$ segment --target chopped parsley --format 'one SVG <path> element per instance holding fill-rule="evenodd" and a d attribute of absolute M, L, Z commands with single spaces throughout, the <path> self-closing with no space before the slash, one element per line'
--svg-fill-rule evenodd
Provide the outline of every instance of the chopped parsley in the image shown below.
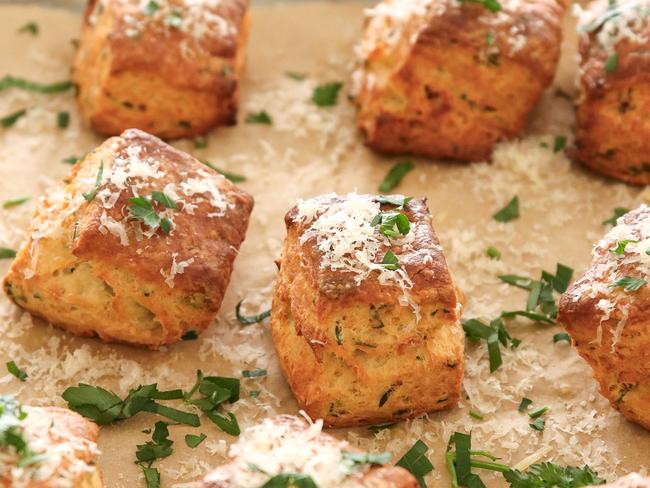
<path fill-rule="evenodd" d="M 70 116 L 68 112 L 64 111 L 61 111 L 57 113 L 57 126 L 62 129 L 64 129 L 68 127 L 70 119 Z"/>
<path fill-rule="evenodd" d="M 165 207 L 169 209 L 177 209 L 179 208 L 175 202 L 168 196 L 163 192 L 157 191 L 152 191 L 151 199 L 161 204 Z"/>
<path fill-rule="evenodd" d="M 619 287 L 623 288 L 626 292 L 636 292 L 647 283 L 644 279 L 638 277 L 624 276 L 613 283 L 610 287 Z"/>
<path fill-rule="evenodd" d="M 565 341 L 571 344 L 572 342 L 571 338 L 568 333 L 564 332 L 562 333 L 558 333 L 554 334 L 553 339 L 553 343 L 556 343 L 561 341 Z"/>
<path fill-rule="evenodd" d="M 22 382 L 26 381 L 27 377 L 28 379 L 28 374 L 24 371 L 19 368 L 13 360 L 12 360 L 6 363 L 6 365 L 7 371 L 18 379 Z"/>
<path fill-rule="evenodd" d="M 402 161 L 394 164 L 378 187 L 380 193 L 386 193 L 392 190 L 399 185 L 407 173 L 414 169 L 413 163 L 409 161 Z"/>
<path fill-rule="evenodd" d="M 610 225 L 614 226 L 619 218 L 624 215 L 630 211 L 630 209 L 622 207 L 615 207 L 613 210 L 613 215 L 609 218 L 602 221 L 602 225 Z"/>
<path fill-rule="evenodd" d="M 608 58 L 605 63 L 604 68 L 604 69 L 607 74 L 611 74 L 615 72 L 618 66 L 619 57 L 618 53 L 614 52 L 608 57 Z"/>
<path fill-rule="evenodd" d="M 525 473 L 515 470 L 510 470 L 504 473 L 503 476 L 512 488 L 578 488 L 586 486 L 600 485 L 606 482 L 587 466 L 582 468 L 572 467 L 565 467 L 549 462 L 544 463 L 534 464 L 529 467 Z"/>
<path fill-rule="evenodd" d="M 259 314 L 250 316 L 245 316 L 241 314 L 241 308 L 244 298 L 237 303 L 235 310 L 238 322 L 243 325 L 250 325 L 258 323 L 267 318 L 272 314 L 270 309 Z"/>
<path fill-rule="evenodd" d="M 250 113 L 247 115 L 245 121 L 250 124 L 261 124 L 272 125 L 272 119 L 266 111 L 262 110 L 262 111 Z"/>
<path fill-rule="evenodd" d="M 490 372 L 496 371 L 502 364 L 502 357 L 500 348 L 500 344 L 504 347 L 516 347 L 512 338 L 505 328 L 501 317 L 493 320 L 487 325 L 476 319 L 470 319 L 463 322 L 463 326 L 467 339 L 473 342 L 477 342 L 481 340 L 485 340 L 487 344 L 490 368 Z"/>
<path fill-rule="evenodd" d="M 522 413 L 526 411 L 528 408 L 533 402 L 532 400 L 526 397 L 522 398 L 522 399 L 518 408 L 518 411 Z"/>
<path fill-rule="evenodd" d="M 544 418 L 538 417 L 540 418 L 535 418 L 533 422 L 528 424 L 532 429 L 540 432 L 544 430 L 546 422 Z"/>
<path fill-rule="evenodd" d="M 484 6 L 488 10 L 493 13 L 499 12 L 502 7 L 498 0 L 460 0 L 470 3 L 476 3 Z"/>
<path fill-rule="evenodd" d="M 533 411 L 528 414 L 531 419 L 534 419 L 538 418 L 548 412 L 551 409 L 547 406 L 545 406 L 537 409 Z"/>
<path fill-rule="evenodd" d="M 414 444 L 402 457 L 395 465 L 402 467 L 410 472 L 417 480 L 421 488 L 426 488 L 426 484 L 423 478 L 435 468 L 428 458 L 427 455 L 429 448 L 423 441 L 417 440 Z"/>
<path fill-rule="evenodd" d="M 149 2 L 145 5 L 144 9 L 144 13 L 147 15 L 152 15 L 161 8 L 159 3 L 157 1 L 153 0 L 149 0 Z"/>
<path fill-rule="evenodd" d="M 619 240 L 616 247 L 612 249 L 609 251 L 617 255 L 621 255 L 624 254 L 627 245 L 633 243 L 638 243 L 638 241 L 636 240 Z"/>
<path fill-rule="evenodd" d="M 385 465 L 390 461 L 391 453 L 387 452 L 375 454 L 366 452 L 341 451 L 344 466 L 346 467 L 346 472 L 351 473 L 352 469 L 355 465 Z"/>
<path fill-rule="evenodd" d="M 93 201 L 100 186 L 102 181 L 104 166 L 103 167 L 103 160 L 100 164 L 93 189 L 89 192 L 82 193 L 83 198 L 88 202 Z"/>
<path fill-rule="evenodd" d="M 7 75 L 0 79 L 0 91 L 11 88 L 15 88 L 19 89 L 47 94 L 57 93 L 67 91 L 73 87 L 73 82 L 68 80 L 49 84 L 45 84 L 31 81 L 21 78 L 16 77 L 9 75 Z"/>
<path fill-rule="evenodd" d="M 501 256 L 502 256 L 501 253 L 497 248 L 493 246 L 489 246 L 486 251 L 487 256 L 492 259 L 495 260 L 500 260 Z"/>
<path fill-rule="evenodd" d="M 389 249 L 384 256 L 382 260 L 381 264 L 384 269 L 391 270 L 396 270 L 400 267 L 398 259 L 394 253 Z"/>
<path fill-rule="evenodd" d="M 187 446 L 191 448 L 195 448 L 203 442 L 207 437 L 204 433 L 199 434 L 201 435 L 186 434 L 185 437 L 185 442 Z"/>
<path fill-rule="evenodd" d="M 267 370 L 265 369 L 260 368 L 256 368 L 252 370 L 243 370 L 242 372 L 242 376 L 246 378 L 251 378 L 262 377 L 267 375 Z"/>
<path fill-rule="evenodd" d="M 160 474 L 157 468 L 147 467 L 141 464 L 139 464 L 142 469 L 145 479 L 147 488 L 160 488 Z"/>
<path fill-rule="evenodd" d="M 292 71 L 289 71 L 285 72 L 285 75 L 291 79 L 297 81 L 302 81 L 306 78 L 306 74 L 298 72 Z"/>
<path fill-rule="evenodd" d="M 12 126 L 22 117 L 27 114 L 27 109 L 22 109 L 0 118 L 0 125 L 4 128 L 8 128 Z"/>
<path fill-rule="evenodd" d="M 183 393 L 184 401 L 199 408 L 209 419 L 223 431 L 230 435 L 236 436 L 240 434 L 240 429 L 236 417 L 228 411 L 224 417 L 219 411 L 220 407 L 225 403 L 234 403 L 240 399 L 240 379 L 214 376 L 206 376 L 199 370 L 197 374 L 196 382 L 189 392 Z M 199 398 L 193 399 L 198 392 Z"/>
<path fill-rule="evenodd" d="M 342 83 L 337 81 L 338 82 L 332 82 L 319 85 L 313 90 L 311 101 L 319 107 L 327 107 L 336 105 L 339 93 L 343 85 Z"/>
<path fill-rule="evenodd" d="M 152 440 L 140 445 L 137 445 L 136 455 L 137 463 L 150 463 L 157 459 L 165 458 L 172 454 L 173 450 L 171 447 L 173 443 L 169 438 L 169 432 L 168 427 L 170 424 L 159 420 L 155 425 L 152 436 Z"/>
<path fill-rule="evenodd" d="M 203 164 L 217 172 L 232 182 L 237 183 L 246 181 L 246 177 L 241 175 L 236 174 L 224 171 L 218 168 L 212 163 L 206 160 L 198 160 Z"/>
<path fill-rule="evenodd" d="M 39 33 L 39 28 L 38 24 L 32 21 L 25 24 L 18 29 L 19 34 L 20 33 L 28 33 L 36 37 Z"/>
<path fill-rule="evenodd" d="M 207 147 L 208 145 L 208 141 L 207 137 L 203 136 L 197 136 L 199 137 L 195 137 L 193 141 L 195 150 L 196 149 L 203 149 Z"/>
<path fill-rule="evenodd" d="M 493 215 L 493 219 L 497 221 L 497 222 L 506 223 L 518 218 L 520 216 L 519 211 L 519 201 L 518 196 L 514 196 L 507 205 Z"/>
<path fill-rule="evenodd" d="M 27 416 L 13 396 L 0 396 L 0 449 L 5 450 L 13 449 L 18 455 L 18 467 L 22 467 L 36 464 L 43 460 L 44 456 L 34 453 L 31 449 L 23 435 L 23 430 L 22 423 Z"/>
<path fill-rule="evenodd" d="M 567 141 L 567 137 L 563 135 L 556 135 L 554 139 L 554 144 L 553 149 L 554 153 L 557 153 L 561 151 L 565 148 Z"/>
<path fill-rule="evenodd" d="M 22 204 L 30 200 L 32 198 L 30 197 L 17 197 L 19 198 L 9 199 L 4 201 L 2 205 L 2 207 L 6 209 L 14 207 Z"/>
<path fill-rule="evenodd" d="M 317 485 L 312 478 L 308 475 L 296 473 L 283 473 L 271 477 L 268 481 L 261 486 L 261 488 L 318 488 Z"/>
<path fill-rule="evenodd" d="M 195 340 L 198 339 L 198 335 L 196 331 L 192 330 L 188 330 L 185 334 L 182 335 L 181 339 L 185 341 Z"/>
<path fill-rule="evenodd" d="M 484 417 L 480 412 L 472 410 L 469 411 L 469 416 L 475 419 L 479 420 L 483 420 L 484 418 Z"/>
<path fill-rule="evenodd" d="M 64 163 L 73 165 L 75 164 L 82 159 L 82 158 L 74 156 L 70 156 L 63 159 L 62 160 Z"/>
<path fill-rule="evenodd" d="M 379 226 L 379 232 L 383 235 L 390 238 L 396 238 L 402 235 L 407 235 L 410 230 L 410 222 L 404 213 L 397 211 L 388 211 L 386 212 L 381 212 L 376 216 L 375 216 L 371 222 L 371 227 Z"/>
<path fill-rule="evenodd" d="M 16 251 L 12 249 L 4 247 L 0 247 L 0 259 L 7 259 L 14 258 L 16 255 Z"/>
<path fill-rule="evenodd" d="M 129 199 L 130 204 L 129 209 L 129 214 L 130 218 L 141 221 L 146 225 L 153 229 L 160 227 L 163 232 L 168 235 L 171 231 L 172 223 L 168 218 L 160 216 L 156 211 L 152 202 L 158 202 L 166 208 L 177 209 L 176 203 L 169 197 L 162 192 L 153 190 L 151 200 L 144 196 L 133 197 Z"/>

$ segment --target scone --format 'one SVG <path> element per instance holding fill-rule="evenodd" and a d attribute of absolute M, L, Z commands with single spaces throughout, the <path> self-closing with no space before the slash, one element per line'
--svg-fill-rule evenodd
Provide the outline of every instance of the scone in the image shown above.
<path fill-rule="evenodd" d="M 344 196 L 330 195 L 302 201 L 287 214 L 285 221 L 287 229 L 273 301 L 270 325 L 280 364 L 299 406 L 313 418 L 322 418 L 327 426 L 349 426 L 395 421 L 454 406 L 460 397 L 463 368 L 464 335 L 459 322 L 459 300 L 441 248 L 434 232 L 426 202 L 401 196 L 377 197 L 352 193 Z"/>
<path fill-rule="evenodd" d="M 599 488 L 650 488 L 650 478 L 642 476 L 637 473 L 632 473 L 615 481 L 611 483 L 604 485 L 600 485 Z"/>
<path fill-rule="evenodd" d="M 360 66 L 354 74 L 355 95 L 358 106 L 358 124 L 368 146 L 381 152 L 418 154 L 437 159 L 476 161 L 488 160 L 496 142 L 515 138 L 521 134 L 543 91 L 553 80 L 560 51 L 561 37 L 561 20 L 566 8 L 562 0 L 546 0 L 479 2 L 448 0 L 385 0 L 366 12 L 365 30 L 357 51 Z M 486 8 L 494 3 L 500 9 L 494 12 Z"/>
<path fill-rule="evenodd" d="M 419 486 L 415 478 L 404 468 L 367 462 L 362 452 L 352 447 L 345 441 L 341 441 L 321 432 L 323 424 L 321 420 L 311 423 L 297 417 L 285 415 L 263 421 L 259 424 L 246 430 L 235 444 L 230 447 L 228 463 L 206 475 L 197 488 L 259 488 L 273 478 L 288 475 L 307 477 L 316 484 L 295 484 L 295 486 L 316 486 L 320 488 L 415 488 Z M 290 486 L 286 483 L 271 486 Z"/>
<path fill-rule="evenodd" d="M 650 207 L 644 205 L 619 218 L 617 225 L 594 247 L 592 262 L 582 277 L 565 292 L 560 301 L 558 320 L 568 331 L 578 352 L 592 366 L 594 377 L 599 383 L 601 393 L 610 401 L 611 405 L 632 421 L 650 429 L 650 322 L 648 313 L 650 306 Z"/>
<path fill-rule="evenodd" d="M 233 125 L 236 121 L 240 79 L 243 71 L 249 19 L 249 0 L 194 1 L 190 0 L 89 0 L 85 11 L 81 40 L 74 65 L 73 74 L 82 116 L 97 132 L 106 135 L 117 135 L 128 128 L 140 128 L 165 139 L 196 136 L 220 125 Z"/>
<path fill-rule="evenodd" d="M 96 443 L 99 431 L 97 426 L 76 413 L 66 409 L 53 407 L 21 407 L 11 396 L 0 397 L 0 438 L 12 440 L 0 447 L 0 486 L 7 488 L 14 487 L 37 488 L 55 488 L 64 486 L 72 488 L 102 488 L 103 483 L 97 464 L 99 453 Z M 24 442 L 25 446 L 18 450 L 17 446 Z"/>
<path fill-rule="evenodd" d="M 41 201 L 33 219 L 26 241 L 19 251 L 4 282 L 6 292 L 16 304 L 54 324 L 75 334 L 86 336 L 96 335 L 104 340 L 156 347 L 177 341 L 190 330 L 200 334 L 214 318 L 220 307 L 240 245 L 244 239 L 253 205 L 253 199 L 225 178 L 190 156 L 139 130 L 128 130 L 118 137 L 109 139 L 75 166 L 62 184 L 50 190 Z"/>
<path fill-rule="evenodd" d="M 650 123 L 647 106 L 650 96 L 650 60 L 647 54 L 650 47 L 650 18 L 647 13 L 650 6 L 649 0 L 618 0 L 613 4 L 607 0 L 598 0 L 589 3 L 587 9 L 580 12 L 578 22 L 580 62 L 580 78 L 581 94 L 577 107 L 576 158 L 590 168 L 605 175 L 631 183 L 645 185 L 650 183 Z"/>

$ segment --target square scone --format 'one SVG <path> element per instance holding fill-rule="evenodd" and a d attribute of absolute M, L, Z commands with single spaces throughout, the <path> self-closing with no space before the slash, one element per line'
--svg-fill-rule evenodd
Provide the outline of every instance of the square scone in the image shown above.
<path fill-rule="evenodd" d="M 581 91 L 576 113 L 576 156 L 579 161 L 591 169 L 611 177 L 631 183 L 645 185 L 650 183 L 650 123 L 647 106 L 650 95 L 650 60 L 647 54 L 650 49 L 650 1 L 621 0 L 614 3 L 598 0 L 589 3 L 585 10 L 579 10 L 578 21 L 580 63 L 579 67 Z"/>
<path fill-rule="evenodd" d="M 359 111 L 357 122 L 368 146 L 380 152 L 417 154 L 437 159 L 480 161 L 489 159 L 496 142 L 515 138 L 521 134 L 543 91 L 552 82 L 560 54 L 561 24 L 566 5 L 560 0 L 461 2 L 454 0 L 385 0 L 367 11 L 363 36 L 357 48 L 358 68 L 354 74 L 354 91 Z"/>
<path fill-rule="evenodd" d="M 19 251 L 4 282 L 6 293 L 16 304 L 54 324 L 75 334 L 154 348 L 177 341 L 190 330 L 200 334 L 214 318 L 220 307 L 240 245 L 244 239 L 254 199 L 229 181 L 194 158 L 139 130 L 128 130 L 120 136 L 109 139 L 76 164 L 63 183 L 47 192 L 35 213 L 26 241 Z"/>
<path fill-rule="evenodd" d="M 81 40 L 72 72 L 83 119 L 99 133 L 106 135 L 118 135 L 128 128 L 139 128 L 165 139 L 196 136 L 217 126 L 236 124 L 240 80 L 243 72 L 249 21 L 249 0 L 211 0 L 198 2 L 190 0 L 90 0 L 85 11 Z"/>
<path fill-rule="evenodd" d="M 333 194 L 299 202 L 285 217 L 287 234 L 283 247 L 271 316 L 271 329 L 280 364 L 299 406 L 313 418 L 322 418 L 328 426 L 349 426 L 395 421 L 454 406 L 460 397 L 464 363 L 464 334 L 459 322 L 459 297 L 433 228 L 426 202 L 401 196 L 379 197 L 352 193 L 344 196 Z"/>
<path fill-rule="evenodd" d="M 618 223 L 594 248 L 592 262 L 583 275 L 562 296 L 559 307 L 558 322 L 566 328 L 578 353 L 588 362 L 599 385 L 601 394 L 607 398 L 611 405 L 630 420 L 650 429 L 650 331 L 650 237 L 650 207 L 644 205 L 618 219 Z"/>

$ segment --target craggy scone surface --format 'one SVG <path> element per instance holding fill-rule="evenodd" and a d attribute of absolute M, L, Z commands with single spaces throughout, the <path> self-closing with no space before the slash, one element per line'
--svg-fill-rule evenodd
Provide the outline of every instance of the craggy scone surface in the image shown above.
<path fill-rule="evenodd" d="M 297 413 L 295 404 L 279 370 L 268 328 L 263 325 L 239 327 L 233 313 L 238 299 L 247 298 L 242 311 L 249 315 L 269 308 L 278 257 L 284 235 L 284 214 L 300 199 L 328 193 L 376 193 L 377 186 L 396 159 L 376 157 L 364 147 L 355 129 L 355 110 L 344 98 L 350 85 L 347 71 L 362 22 L 361 5 L 308 2 L 253 7 L 248 67 L 242 88 L 240 126 L 214 132 L 206 149 L 196 149 L 191 141 L 178 141 L 175 146 L 249 178 L 240 186 L 255 197 L 256 207 L 218 319 L 197 341 L 182 342 L 159 352 L 141 351 L 87 339 L 77 339 L 45 327 L 0 296 L 0 365 L 11 357 L 31 375 L 27 383 L 0 376 L 0 392 L 17 391 L 27 404 L 63 404 L 60 395 L 69 384 L 82 381 L 110 388 L 121 394 L 140 383 L 159 382 L 161 388 L 189 388 L 199 365 L 208 374 L 240 376 L 243 369 L 266 368 L 269 375 L 260 379 L 242 379 L 242 399 L 233 406 L 243 429 L 275 413 Z M 501 311 L 524 308 L 526 293 L 498 282 L 496 275 L 510 273 L 538 277 L 541 269 L 553 271 L 558 260 L 581 273 L 591 260 L 591 248 L 607 231 L 601 224 L 616 206 L 633 208 L 643 201 L 643 191 L 596 177 L 552 150 L 556 134 L 570 136 L 574 121 L 570 102 L 554 95 L 556 87 L 572 94 L 575 69 L 573 44 L 565 45 L 559 75 L 543 99 L 525 139 L 497 147 L 493 165 L 432 164 L 413 158 L 416 167 L 394 191 L 426 198 L 452 275 L 465 295 L 464 318 L 495 318 Z M 396 461 L 419 437 L 431 447 L 431 458 L 436 467 L 428 486 L 448 486 L 443 457 L 449 434 L 472 429 L 475 446 L 494 451 L 510 464 L 547 446 L 556 462 L 578 465 L 588 463 L 609 480 L 649 465 L 650 433 L 623 420 L 598 393 L 589 368 L 565 343 L 552 344 L 552 336 L 562 330 L 518 321 L 507 325 L 512 335 L 523 340 L 518 350 L 505 350 L 503 367 L 490 375 L 485 345 L 467 346 L 465 388 L 467 395 L 460 407 L 382 431 L 377 437 L 366 429 L 334 432 L 363 449 L 392 450 Z M 35 107 L 13 127 L 0 132 L 0 201 L 21 196 L 37 196 L 71 169 L 59 160 L 84 154 L 102 141 L 80 126 L 73 94 L 41 95 L 6 90 L 0 93 L 0 115 L 28 106 Z M 2 6 L 0 10 L 5 27 L 0 34 L 0 71 L 43 81 L 66 79 L 73 56 L 70 40 L 77 37 L 81 14 L 28 7 Z M 143 414 L 120 425 L 102 429 L 99 443 L 104 455 L 100 461 L 107 486 L 118 488 L 145 486 L 134 460 L 135 446 L 151 438 L 140 430 L 152 427 L 155 419 Z M 171 428 L 175 453 L 158 463 L 164 486 L 191 480 L 223 462 L 230 438 L 205 421 L 206 441 L 193 451 L 185 446 L 182 427 Z M 0 246 L 18 247 L 28 225 L 36 201 L 0 211 Z M 543 435 L 528 428 L 529 419 L 516 411 L 523 395 L 551 408 Z M 309 101 L 315 84 L 338 80 L 346 82 L 335 108 L 318 108 Z M 521 218 L 504 225 L 496 222 L 490 216 L 517 194 L 521 202 Z M 273 126 L 244 124 L 245 114 L 265 109 L 273 119 Z M 42 27 L 38 38 L 15 32 L 32 19 Z M 63 109 L 71 113 L 71 124 L 65 131 L 56 127 L 56 114 Z M 500 261 L 489 260 L 484 250 L 492 244 L 503 253 Z M 301 83 L 285 76 L 286 71 L 304 72 L 309 76 Z M 491 488 L 504 486 L 501 476 L 482 477 Z M 469 409 L 481 411 L 484 421 L 469 418 Z M 6 273 L 10 262 L 1 260 L 0 274 Z M 249 397 L 250 390 L 261 390 L 257 399 Z M 568 44 L 576 39 L 566 33 Z"/>

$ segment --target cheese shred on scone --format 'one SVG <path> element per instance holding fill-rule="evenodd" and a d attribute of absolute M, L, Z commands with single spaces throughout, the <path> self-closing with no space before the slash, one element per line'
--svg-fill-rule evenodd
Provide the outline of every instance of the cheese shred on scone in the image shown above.
<path fill-rule="evenodd" d="M 75 413 L 66 409 L 53 407 L 21 407 L 12 396 L 0 397 L 0 487 L 12 488 L 101 488 L 103 484 L 97 464 L 99 453 L 96 443 L 99 431 L 97 426 Z"/>
<path fill-rule="evenodd" d="M 205 132 L 218 125 L 230 125 L 236 122 L 240 80 L 243 70 L 249 19 L 248 0 L 160 0 L 154 1 L 132 0 L 89 0 L 84 17 L 81 40 L 74 66 L 73 76 L 78 89 L 78 100 L 83 117 L 98 133 L 115 136 L 129 128 L 140 128 L 165 139 L 194 136 Z"/>
<path fill-rule="evenodd" d="M 578 31 L 580 35 L 580 77 L 581 93 L 577 109 L 577 131 L 576 135 L 577 157 L 582 163 L 596 171 L 630 183 L 646 185 L 650 183 L 650 124 L 647 105 L 650 98 L 650 59 L 647 54 L 650 49 L 650 0 L 645 0 L 599 0 L 590 2 L 586 10 L 578 9 Z"/>
<path fill-rule="evenodd" d="M 615 481 L 611 483 L 604 485 L 598 485 L 602 488 L 650 488 L 650 477 L 645 477 L 637 473 L 632 473 Z"/>
<path fill-rule="evenodd" d="M 358 124 L 369 146 L 381 152 L 418 154 L 434 158 L 476 161 L 488 159 L 496 142 L 518 137 L 525 128 L 530 114 L 554 76 L 561 46 L 561 22 L 565 7 L 563 0 L 502 0 L 498 2 L 476 2 L 449 0 L 385 0 L 366 12 L 365 30 L 358 48 L 359 67 L 354 74 L 356 100 L 359 107 Z"/>
<path fill-rule="evenodd" d="M 5 292 L 18 305 L 56 325 L 78 335 L 96 335 L 105 340 L 155 347 L 177 341 L 188 331 L 202 332 L 214 318 L 220 307 L 240 245 L 244 239 L 253 205 L 253 199 L 221 175 L 190 156 L 141 131 L 129 130 L 119 137 L 111 138 L 76 164 L 62 185 L 53 188 L 43 197 L 35 214 L 27 238 L 5 279 Z"/>
<path fill-rule="evenodd" d="M 246 430 L 229 451 L 229 463 L 206 475 L 201 483 L 202 488 L 258 488 L 262 486 L 316 486 L 320 488 L 418 488 L 418 481 L 404 468 L 387 465 L 390 455 L 369 455 L 352 447 L 345 441 L 341 441 L 321 432 L 323 424 L 322 419 L 311 424 L 300 418 L 285 415 L 269 419 Z M 295 481 L 292 485 L 289 480 Z"/>
<path fill-rule="evenodd" d="M 394 421 L 453 406 L 459 401 L 463 371 L 464 335 L 458 319 L 460 304 L 456 289 L 432 226 L 426 202 L 401 196 L 379 197 L 352 193 L 344 196 L 330 195 L 301 201 L 286 216 L 287 235 L 284 243 L 271 314 L 271 329 L 280 364 L 299 405 L 313 418 L 323 418 L 327 426 L 347 426 Z"/>
<path fill-rule="evenodd" d="M 650 207 L 644 205 L 618 219 L 618 223 L 594 248 L 592 262 L 582 277 L 575 282 L 562 296 L 559 307 L 558 321 L 567 329 L 579 354 L 591 365 L 595 379 L 599 382 L 601 392 L 615 408 L 630 420 L 650 429 L 650 317 Z"/>

